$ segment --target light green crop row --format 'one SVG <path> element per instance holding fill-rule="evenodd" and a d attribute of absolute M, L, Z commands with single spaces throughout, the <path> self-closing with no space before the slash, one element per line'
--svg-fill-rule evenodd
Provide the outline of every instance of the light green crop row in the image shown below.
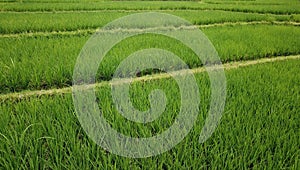
<path fill-rule="evenodd" d="M 51 13 L 41 13 L 37 14 L 25 13 L 0 13 L 1 19 L 0 24 L 1 22 L 0 31 L 2 33 L 16 33 L 25 32 L 48 31 L 68 31 L 80 29 L 97 28 L 103 26 L 113 20 L 126 15 L 128 13 L 116 12 L 99 12 L 95 13 L 57 13 L 59 14 Z"/>
<path fill-rule="evenodd" d="M 18 2 L 29 3 L 33 2 L 40 3 L 75 3 L 73 2 L 77 3 L 79 2 L 82 3 L 97 2 L 108 1 L 138 1 L 136 0 L 0 0 L 0 2 Z M 202 1 L 200 0 L 176 0 L 179 1 Z M 140 1 L 162 1 L 160 0 L 137 0 Z M 172 0 L 163 0 L 166 1 L 174 1 Z"/>
<path fill-rule="evenodd" d="M 67 31 L 81 29 L 95 29 L 99 27 L 103 26 L 113 20 L 123 16 L 132 14 L 128 12 L 116 12 L 110 11 L 103 12 L 99 11 L 89 13 L 85 12 L 79 13 L 39 13 L 35 14 L 33 13 L 0 13 L 0 33 L 18 33 L 23 32 L 50 31 Z M 189 21 L 194 24 L 207 24 L 229 22 L 234 22 L 265 21 L 300 21 L 296 16 L 296 18 L 291 15 L 278 15 L 256 14 L 251 14 L 236 12 L 214 11 L 164 11 L 167 13 L 181 17 Z"/>
<path fill-rule="evenodd" d="M 185 1 L 147 1 L 105 1 L 101 2 L 94 2 L 72 3 L 23 3 L 1 3 L 0 11 L 43 11 L 82 10 L 171 10 L 180 9 L 184 10 L 188 9 L 199 10 L 204 10 L 209 9 L 230 11 L 247 12 L 254 13 L 252 12 L 263 13 L 286 14 L 296 13 L 300 13 L 300 5 L 298 1 L 292 1 L 289 3 L 279 4 L 264 4 L 260 5 L 256 4 L 248 4 L 244 5 L 238 4 L 211 4 L 199 2 Z"/>
<path fill-rule="evenodd" d="M 87 40 L 89 36 L 84 35 L 82 36 L 44 36 L 30 37 L 8 38 L 2 38 L 0 42 L 0 73 L 0 92 L 3 93 L 28 89 L 44 89 L 67 86 L 71 85 L 73 70 L 76 59 Z M 255 59 L 265 57 L 284 55 L 299 54 L 299 50 L 300 42 L 297 37 L 300 37 L 300 31 L 298 27 L 292 26 L 256 25 L 246 26 L 227 26 L 202 29 L 211 41 L 218 52 L 220 57 L 223 62 Z M 147 48 L 159 48 L 168 50 L 174 53 L 183 59 L 191 69 L 202 65 L 199 59 L 192 53 L 190 49 L 179 42 L 167 37 L 163 37 L 158 35 L 150 35 L 148 34 L 126 39 L 117 45 L 107 54 L 99 68 L 97 76 L 97 80 L 109 80 L 117 67 L 121 61 L 135 51 Z"/>
<path fill-rule="evenodd" d="M 77 119 L 72 100 L 71 94 L 48 96 L 44 96 L 18 101 L 0 103 L 0 166 L 6 169 L 93 169 L 123 169 L 129 167 L 133 169 L 250 169 L 298 169 L 300 153 L 299 148 L 299 131 L 300 107 L 299 103 L 300 89 L 300 60 L 294 60 L 258 65 L 226 71 L 227 83 L 227 98 L 224 112 L 220 123 L 213 135 L 205 143 L 199 143 L 199 136 L 208 112 L 210 97 L 209 99 L 210 90 L 208 76 L 202 73 L 194 75 L 198 84 L 201 97 L 200 111 L 197 120 L 188 136 L 171 150 L 158 156 L 141 159 L 131 159 L 111 154 L 95 144 L 87 135 Z M 134 106 L 141 110 L 149 109 L 149 102 L 147 97 L 151 91 L 157 88 L 164 90 L 168 101 L 165 112 L 155 121 L 145 125 L 128 121 L 117 112 L 113 104 L 110 94 L 110 87 L 106 86 L 98 89 L 97 96 L 100 100 L 99 105 L 105 117 L 114 129 L 129 136 L 144 137 L 156 135 L 167 129 L 172 125 L 180 107 L 180 101 L 178 88 L 173 78 L 134 83 L 131 87 L 131 95 Z"/>
<path fill-rule="evenodd" d="M 221 0 L 203 0 L 202 2 L 214 4 L 228 4 L 245 5 L 282 5 L 293 4 L 297 4 L 298 2 L 298 0 L 288 0 L 290 1 L 282 0 Z"/>

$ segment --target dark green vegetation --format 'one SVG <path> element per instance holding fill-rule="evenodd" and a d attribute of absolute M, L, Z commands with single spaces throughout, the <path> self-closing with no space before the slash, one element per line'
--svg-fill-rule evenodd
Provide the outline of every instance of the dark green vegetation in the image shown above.
<path fill-rule="evenodd" d="M 253 169 L 299 169 L 300 165 L 299 139 L 300 133 L 300 60 L 296 59 L 264 64 L 259 64 L 241 68 L 226 70 L 227 84 L 227 97 L 225 109 L 221 122 L 211 137 L 202 145 L 198 141 L 209 107 L 210 85 L 207 73 L 199 73 L 195 75 L 201 94 L 201 106 L 197 121 L 189 135 L 173 149 L 160 155 L 143 159 L 130 159 L 111 154 L 95 144 L 86 134 L 77 119 L 70 93 L 62 94 L 33 96 L 21 99 L 1 100 L 2 95 L 33 90 L 69 87 L 72 83 L 73 68 L 80 50 L 96 29 L 119 17 L 139 12 L 154 11 L 167 13 L 179 16 L 197 25 L 204 32 L 214 45 L 223 63 L 234 61 L 253 60 L 262 58 L 300 54 L 300 2 L 296 0 L 245 0 L 241 1 L 229 0 L 222 1 L 214 0 L 172 2 L 172 1 L 141 1 L 61 0 L 0 0 L 0 169 L 92 169 Z M 172 125 L 180 107 L 179 89 L 175 81 L 169 77 L 157 80 L 150 80 L 133 83 L 130 89 L 131 99 L 136 109 L 145 110 L 149 108 L 148 96 L 152 90 L 159 88 L 165 92 L 168 99 L 167 108 L 160 118 L 145 125 L 129 121 L 118 113 L 112 102 L 109 85 L 99 87 L 97 93 L 100 108 L 112 127 L 128 136 L 139 137 L 149 137 L 163 132 Z M 171 51 L 179 56 L 192 68 L 202 67 L 202 63 L 189 49 L 179 42 L 167 37 L 147 34 L 129 38 L 122 41 L 109 52 L 100 66 L 97 76 L 97 81 L 110 80 L 115 69 L 122 60 L 135 51 L 146 48 L 161 48 Z"/>

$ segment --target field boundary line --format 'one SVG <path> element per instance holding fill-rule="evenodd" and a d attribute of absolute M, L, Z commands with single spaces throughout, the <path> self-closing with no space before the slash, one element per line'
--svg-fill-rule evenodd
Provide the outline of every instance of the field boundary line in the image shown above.
<path fill-rule="evenodd" d="M 252 21 L 250 22 L 227 22 L 208 24 L 198 24 L 190 26 L 169 27 L 156 27 L 144 29 L 132 29 L 133 33 L 135 31 L 145 31 L 148 29 L 154 30 L 159 29 L 195 29 L 195 27 L 200 28 L 205 28 L 218 27 L 227 26 L 248 25 L 273 25 L 271 24 L 278 25 L 283 25 L 300 26 L 300 22 L 282 21 Z M 35 32 L 12 33 L 8 34 L 0 34 L 0 38 L 8 38 L 23 37 L 42 36 L 63 35 L 74 35 L 91 34 L 96 33 L 99 28 L 97 29 L 81 29 L 70 31 L 55 31 L 49 32 L 45 31 Z M 116 28 L 118 29 L 108 30 L 108 32 L 119 32 L 123 30 L 120 28 Z M 132 31 L 129 29 L 122 29 L 126 31 Z"/>
<path fill-rule="evenodd" d="M 61 94 L 72 93 L 72 87 L 65 87 L 63 88 L 56 89 L 40 90 L 26 91 L 14 93 L 9 93 L 0 95 L 0 102 L 2 101 L 3 102 L 9 100 L 20 100 L 31 97 L 38 97 L 44 95 L 54 95 Z M 248 66 L 261 64 L 274 62 L 287 60 L 300 59 L 300 55 L 292 55 L 290 56 L 280 56 L 272 58 L 262 58 L 254 60 L 243 61 L 239 61 L 224 63 L 222 64 L 224 70 L 230 70 Z M 162 73 L 158 74 L 148 75 L 145 76 L 133 78 L 124 78 L 117 81 L 104 81 L 97 83 L 88 85 L 84 85 L 83 88 L 85 89 L 104 86 L 105 85 L 116 85 L 124 83 L 135 82 L 140 82 L 145 81 L 162 79 L 166 78 L 170 78 L 172 76 L 168 73 Z M 181 70 L 175 71 L 170 74 L 175 75 L 179 75 L 190 73 L 187 71 L 191 71 L 193 74 L 197 73 L 201 73 L 206 71 L 207 70 L 203 67 L 199 67 L 197 68 L 186 70 Z"/>
<path fill-rule="evenodd" d="M 237 9 L 210 8 L 175 8 L 155 9 L 108 9 L 102 8 L 104 9 L 99 8 L 101 9 L 83 9 L 77 10 L 72 9 L 68 10 L 64 9 L 58 10 L 53 9 L 39 10 L 40 9 L 29 11 L 31 10 L 24 10 L 4 9 L 0 9 L 0 13 L 30 13 L 34 14 L 51 13 L 84 13 L 107 12 L 147 12 L 154 11 L 158 12 L 171 11 L 217 11 L 232 12 L 239 13 L 252 14 L 273 15 L 279 15 L 277 16 L 283 15 L 300 14 L 300 12 L 296 11 L 293 11 L 296 13 L 282 12 L 261 11 L 249 10 L 241 10 Z"/>

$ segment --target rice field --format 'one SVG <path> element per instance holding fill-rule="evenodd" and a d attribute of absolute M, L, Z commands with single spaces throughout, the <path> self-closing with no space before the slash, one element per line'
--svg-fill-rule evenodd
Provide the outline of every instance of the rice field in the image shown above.
<path fill-rule="evenodd" d="M 300 2 L 296 0 L 240 0 L 148 1 L 70 0 L 0 0 L 0 169 L 300 169 L 300 163 L 300 37 Z M 115 71 L 122 61 L 135 51 L 152 48 L 159 48 L 171 51 L 178 56 L 192 71 L 198 86 L 200 102 L 198 110 L 198 116 L 191 130 L 185 138 L 171 149 L 161 154 L 145 158 L 130 158 L 113 154 L 95 143 L 80 124 L 72 96 L 73 73 L 77 58 L 85 44 L 96 31 L 110 22 L 121 17 L 144 12 L 158 12 L 178 16 L 190 22 L 205 34 L 214 46 L 223 64 L 226 78 L 226 101 L 221 120 L 210 138 L 203 143 L 199 143 L 199 137 L 209 113 L 212 89 L 208 73 L 204 70 L 204 65 L 193 51 L 182 43 L 169 37 L 155 34 L 143 34 L 125 39 L 112 48 L 105 56 L 99 67 L 95 79 L 96 83 L 95 92 L 97 105 L 110 127 L 127 136 L 138 138 L 148 138 L 162 133 L 175 124 L 181 107 L 181 95 L 179 86 L 175 80 L 162 71 L 149 70 L 139 73 L 130 86 L 129 95 L 133 106 L 140 111 L 147 111 L 152 105 L 148 97 L 154 89 L 159 89 L 163 91 L 168 102 L 161 116 L 149 123 L 140 123 L 129 120 L 121 114 L 114 104 L 114 100 L 111 94 L 111 82 Z"/>

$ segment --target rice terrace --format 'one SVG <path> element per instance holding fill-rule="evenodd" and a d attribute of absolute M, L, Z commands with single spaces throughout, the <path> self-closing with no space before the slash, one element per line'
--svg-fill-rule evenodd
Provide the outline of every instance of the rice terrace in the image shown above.
<path fill-rule="evenodd" d="M 0 0 L 0 169 L 296 169 L 300 169 L 300 0 L 198 0 L 166 1 L 147 0 L 143 1 L 103 0 Z"/>

